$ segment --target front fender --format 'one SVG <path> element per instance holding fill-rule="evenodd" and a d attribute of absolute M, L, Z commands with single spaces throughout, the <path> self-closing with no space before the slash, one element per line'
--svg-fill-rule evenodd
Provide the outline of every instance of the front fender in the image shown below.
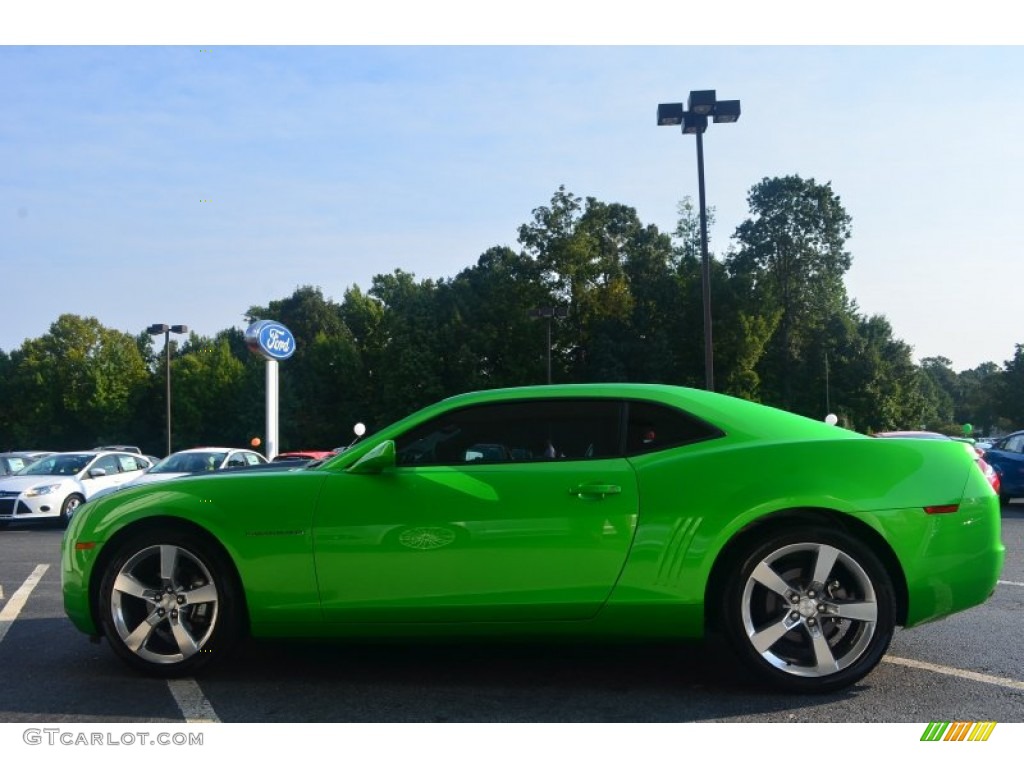
<path fill-rule="evenodd" d="M 205 532 L 222 546 L 236 568 L 247 598 L 254 633 L 266 623 L 320 621 L 320 605 L 313 556 L 312 513 L 325 475 L 309 471 L 181 478 L 123 490 L 82 506 L 67 529 L 62 548 L 62 578 L 66 612 L 79 629 L 93 634 L 97 631 L 91 616 L 91 597 L 104 563 L 115 556 L 119 542 L 143 525 L 174 525 L 176 520 Z"/>

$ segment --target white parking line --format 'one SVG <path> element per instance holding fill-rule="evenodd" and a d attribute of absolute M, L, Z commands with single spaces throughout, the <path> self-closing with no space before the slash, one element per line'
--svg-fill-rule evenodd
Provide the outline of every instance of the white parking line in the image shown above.
<path fill-rule="evenodd" d="M 998 580 L 996 584 L 1003 585 L 1016 586 L 1020 587 L 1024 587 L 1024 582 L 1018 582 Z"/>
<path fill-rule="evenodd" d="M 899 657 L 885 656 L 882 661 L 890 663 L 923 670 L 945 675 L 988 684 L 1020 691 L 1024 691 L 1024 681 L 1017 680 L 978 673 Z"/>
<path fill-rule="evenodd" d="M 20 613 L 29 596 L 50 566 L 46 564 L 40 564 L 33 571 L 22 585 L 12 596 L 0 612 L 0 642 L 4 639 L 8 630 Z"/>
<path fill-rule="evenodd" d="M 216 723 L 221 721 L 209 701 L 205 697 L 197 682 L 191 678 L 167 680 L 171 693 L 188 723 Z"/>

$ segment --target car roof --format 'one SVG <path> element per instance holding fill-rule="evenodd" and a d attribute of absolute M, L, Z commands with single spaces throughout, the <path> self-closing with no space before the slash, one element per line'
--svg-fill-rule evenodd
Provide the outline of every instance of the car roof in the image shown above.
<path fill-rule="evenodd" d="M 217 452 L 229 452 L 244 451 L 254 453 L 259 453 L 256 449 L 245 447 L 235 447 L 213 446 L 207 447 L 198 447 L 176 451 L 169 455 Z"/>
<path fill-rule="evenodd" d="M 143 458 L 141 454 L 137 454 L 131 451 L 115 450 L 103 450 L 90 449 L 86 450 L 78 450 L 54 452 L 39 458 L 49 458 L 55 456 L 77 455 L 84 456 L 92 456 L 94 457 L 113 454 L 116 455 L 126 455 L 138 458 Z"/>
<path fill-rule="evenodd" d="M 342 467 L 358 461 L 364 453 L 382 440 L 390 438 L 437 415 L 465 407 L 494 403 L 562 398 L 632 400 L 650 401 L 692 413 L 735 439 L 775 439 L 782 437 L 789 439 L 826 440 L 869 439 L 866 435 L 767 405 L 719 393 L 667 384 L 611 383 L 539 385 L 478 391 L 452 396 L 410 414 L 376 431 L 373 440 L 364 440 L 327 459 L 325 466 Z"/>

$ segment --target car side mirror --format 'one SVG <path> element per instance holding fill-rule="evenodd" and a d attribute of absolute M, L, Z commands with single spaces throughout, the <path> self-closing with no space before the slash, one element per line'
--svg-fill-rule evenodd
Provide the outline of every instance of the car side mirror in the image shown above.
<path fill-rule="evenodd" d="M 365 454 L 352 465 L 347 471 L 354 474 L 377 474 L 388 468 L 396 467 L 396 457 L 395 444 L 393 440 L 386 440 Z"/>
<path fill-rule="evenodd" d="M 103 477 L 107 475 L 107 471 L 102 468 L 96 468 L 89 471 L 90 478 L 94 478 Z"/>

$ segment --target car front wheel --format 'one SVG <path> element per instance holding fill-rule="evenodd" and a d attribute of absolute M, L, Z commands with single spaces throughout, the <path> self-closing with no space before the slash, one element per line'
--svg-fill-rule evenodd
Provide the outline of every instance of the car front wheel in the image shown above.
<path fill-rule="evenodd" d="M 890 577 L 877 557 L 855 538 L 835 530 L 811 527 L 776 534 L 745 551 L 725 591 L 722 624 L 739 657 L 760 679 L 774 687 L 793 692 L 822 693 L 845 688 L 867 675 L 881 660 L 892 639 L 896 621 L 896 602 Z"/>
<path fill-rule="evenodd" d="M 240 590 L 232 567 L 220 552 L 199 535 L 173 529 L 146 532 L 122 543 L 107 563 L 102 577 L 99 596 L 100 619 L 104 632 L 114 651 L 130 665 L 147 673 L 167 677 L 188 674 L 218 658 L 227 655 L 238 637 L 241 625 Z"/>
<path fill-rule="evenodd" d="M 66 527 L 77 509 L 82 504 L 84 500 L 82 496 L 77 494 L 71 494 L 63 503 L 60 512 L 60 520 L 62 525 Z"/>

